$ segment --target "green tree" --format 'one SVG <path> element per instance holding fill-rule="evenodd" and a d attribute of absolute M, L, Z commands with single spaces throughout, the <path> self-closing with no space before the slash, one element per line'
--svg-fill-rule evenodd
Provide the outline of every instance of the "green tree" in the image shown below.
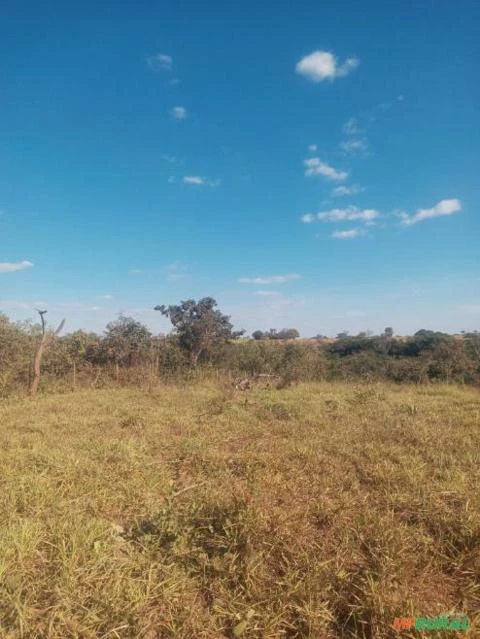
<path fill-rule="evenodd" d="M 73 387 L 76 388 L 77 372 L 79 365 L 90 363 L 89 359 L 92 354 L 99 346 L 99 338 L 97 334 L 80 330 L 78 330 L 67 335 L 60 340 L 65 349 L 69 363 L 72 367 L 72 377 Z"/>
<path fill-rule="evenodd" d="M 206 354 L 227 341 L 242 336 L 245 331 L 233 331 L 233 326 L 229 316 L 222 314 L 216 307 L 217 303 L 212 297 L 206 297 L 196 301 L 192 299 L 183 301 L 178 305 L 158 305 L 153 309 L 161 312 L 165 316 L 169 318 L 174 328 L 181 347 L 188 353 L 190 365 L 195 368 L 201 355 Z"/>
<path fill-rule="evenodd" d="M 298 330 L 294 328 L 290 328 L 286 329 L 282 329 L 278 332 L 277 337 L 277 339 L 286 340 L 291 339 L 295 339 L 300 337 L 300 334 Z"/>
<path fill-rule="evenodd" d="M 266 336 L 264 332 L 260 330 L 255 330 L 252 334 L 252 338 L 255 340 L 261 340 L 266 338 Z"/>
<path fill-rule="evenodd" d="M 102 350 L 106 359 L 115 362 L 118 377 L 118 366 L 134 366 L 147 359 L 150 353 L 152 335 L 148 328 L 140 322 L 130 317 L 120 314 L 117 320 L 108 324 L 102 343 Z"/>

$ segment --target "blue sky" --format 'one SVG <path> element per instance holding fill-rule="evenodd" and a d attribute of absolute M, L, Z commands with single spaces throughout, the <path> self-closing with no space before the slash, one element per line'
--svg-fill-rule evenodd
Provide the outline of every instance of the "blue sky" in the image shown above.
<path fill-rule="evenodd" d="M 17 320 L 35 316 L 34 306 L 44 304 L 53 323 L 65 316 L 68 331 L 81 327 L 99 331 L 121 311 L 142 320 L 157 332 L 170 326 L 152 306 L 206 295 L 215 297 L 239 329 L 297 327 L 304 336 L 393 328 L 402 335 L 423 328 L 452 331 L 480 329 L 479 180 L 480 129 L 478 124 L 480 47 L 476 33 L 480 4 L 474 0 L 413 2 L 375 0 L 293 4 L 246 2 L 238 6 L 216 2 L 60 3 L 43 4 L 6 0 L 0 8 L 0 310 Z"/>

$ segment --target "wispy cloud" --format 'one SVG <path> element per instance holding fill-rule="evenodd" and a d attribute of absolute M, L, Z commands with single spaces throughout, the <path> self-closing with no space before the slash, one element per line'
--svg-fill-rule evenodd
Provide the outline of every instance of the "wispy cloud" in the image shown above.
<path fill-rule="evenodd" d="M 364 131 L 360 127 L 357 120 L 355 118 L 351 118 L 346 121 L 342 128 L 342 132 L 348 138 L 340 142 L 340 148 L 345 154 L 354 156 L 357 155 L 366 155 L 368 148 L 368 141 Z"/>
<path fill-rule="evenodd" d="M 183 120 L 187 118 L 188 114 L 187 109 L 183 106 L 176 106 L 171 109 L 171 114 L 175 119 L 179 120 Z"/>
<path fill-rule="evenodd" d="M 300 279 L 301 275 L 293 273 L 292 274 L 280 275 L 269 276 L 263 277 L 245 278 L 240 278 L 238 281 L 243 284 L 255 284 L 259 285 L 278 284 Z"/>
<path fill-rule="evenodd" d="M 307 214 L 301 217 L 302 222 L 307 223 L 311 223 L 317 220 L 328 222 L 335 222 L 359 220 L 369 222 L 379 217 L 380 215 L 379 211 L 372 209 L 360 209 L 357 207 L 352 205 L 345 208 L 335 208 L 328 211 L 324 211 L 313 214 Z"/>
<path fill-rule="evenodd" d="M 171 71 L 172 69 L 173 59 L 170 55 L 161 53 L 157 53 L 157 54 L 147 57 L 147 63 L 151 69 L 156 70 L 162 70 Z"/>
<path fill-rule="evenodd" d="M 161 154 L 160 158 L 165 161 L 169 163 L 173 163 L 177 160 L 176 156 L 165 154 Z"/>
<path fill-rule="evenodd" d="M 331 236 L 334 238 L 339 239 L 352 239 L 359 236 L 365 234 L 359 229 L 348 229 L 350 230 L 338 231 L 334 231 Z"/>
<path fill-rule="evenodd" d="M 113 300 L 114 296 L 110 294 L 106 294 L 105 295 L 101 295 L 97 296 L 99 298 L 97 299 L 109 300 Z"/>
<path fill-rule="evenodd" d="M 18 262 L 14 263 L 10 262 L 0 262 L 0 273 L 8 273 L 18 271 L 29 268 L 34 266 L 32 262 L 25 260 Z"/>
<path fill-rule="evenodd" d="M 180 261 L 176 261 L 163 269 L 163 272 L 167 281 L 176 281 L 184 278 L 188 276 L 188 265 Z"/>
<path fill-rule="evenodd" d="M 219 180 L 210 180 L 204 177 L 200 176 L 184 176 L 182 181 L 186 184 L 195 185 L 204 185 L 212 187 L 219 186 L 222 182 Z"/>
<path fill-rule="evenodd" d="M 331 195 L 334 197 L 348 196 L 357 194 L 365 191 L 365 188 L 358 185 L 345 186 L 343 185 L 341 186 L 335 187 L 332 191 Z"/>
<path fill-rule="evenodd" d="M 324 162 L 323 162 L 317 157 L 304 159 L 304 164 L 306 168 L 305 173 L 306 176 L 311 176 L 320 175 L 330 180 L 337 181 L 344 181 L 348 176 L 348 172 L 344 171 L 338 170 Z"/>
<path fill-rule="evenodd" d="M 317 83 L 327 80 L 332 81 L 337 78 L 345 76 L 359 66 L 359 60 L 354 57 L 348 58 L 341 64 L 335 55 L 328 51 L 317 50 L 302 58 L 296 65 L 296 72 L 302 75 L 312 82 Z"/>
<path fill-rule="evenodd" d="M 316 152 L 317 150 L 317 145 L 315 144 L 310 144 L 308 147 L 308 151 L 311 152 Z"/>
<path fill-rule="evenodd" d="M 132 275 L 136 275 L 144 273 L 144 272 L 142 269 L 134 268 L 133 269 L 129 269 L 128 274 Z"/>
<path fill-rule="evenodd" d="M 354 156 L 357 155 L 367 155 L 368 145 L 366 136 L 361 138 L 353 138 L 345 140 L 340 142 L 340 148 L 345 154 Z"/>
<path fill-rule="evenodd" d="M 345 123 L 342 128 L 343 133 L 347 135 L 358 135 L 364 132 L 359 127 L 358 122 L 356 118 L 350 117 Z"/>
<path fill-rule="evenodd" d="M 427 209 L 418 209 L 414 215 L 409 215 L 404 212 L 400 212 L 401 222 L 404 225 L 412 225 L 424 220 L 436 217 L 455 214 L 461 210 L 461 201 L 458 199 L 444 199 L 437 203 L 434 207 Z"/>
<path fill-rule="evenodd" d="M 204 185 L 207 183 L 206 182 L 205 178 L 198 176 L 184 176 L 183 178 L 183 182 L 187 184 L 200 185 Z"/>

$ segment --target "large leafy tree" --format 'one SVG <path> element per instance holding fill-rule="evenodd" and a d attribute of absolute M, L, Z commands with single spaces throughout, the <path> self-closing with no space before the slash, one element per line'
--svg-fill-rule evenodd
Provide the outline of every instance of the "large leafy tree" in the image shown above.
<path fill-rule="evenodd" d="M 130 317 L 120 314 L 117 320 L 108 324 L 102 344 L 107 359 L 114 361 L 116 365 L 127 366 L 135 366 L 143 360 L 147 358 L 150 350 L 151 342 L 151 333 L 146 326 Z"/>
<path fill-rule="evenodd" d="M 217 308 L 217 302 L 212 297 L 206 297 L 196 301 L 192 299 L 183 301 L 178 305 L 158 305 L 153 309 L 161 312 L 165 316 L 169 318 L 177 334 L 180 346 L 188 353 L 191 367 L 195 367 L 201 355 L 211 350 L 220 344 L 243 335 L 245 331 L 233 331 L 233 326 L 229 316 L 223 314 Z"/>

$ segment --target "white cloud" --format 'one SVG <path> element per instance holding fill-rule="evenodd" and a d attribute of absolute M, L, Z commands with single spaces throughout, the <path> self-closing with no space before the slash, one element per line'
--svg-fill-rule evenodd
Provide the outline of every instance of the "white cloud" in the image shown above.
<path fill-rule="evenodd" d="M 164 268 L 163 272 L 167 281 L 176 281 L 183 278 L 187 277 L 188 273 L 188 265 L 180 261 L 176 261 Z"/>
<path fill-rule="evenodd" d="M 359 127 L 358 122 L 354 117 L 348 119 L 345 123 L 342 128 L 343 133 L 347 135 L 358 135 L 358 134 L 362 133 L 362 131 Z"/>
<path fill-rule="evenodd" d="M 301 276 L 293 273 L 293 274 L 280 275 L 263 277 L 247 278 L 240 278 L 238 281 L 243 284 L 255 284 L 259 285 L 278 284 L 299 279 Z"/>
<path fill-rule="evenodd" d="M 340 143 L 340 148 L 348 155 L 362 155 L 366 154 L 368 148 L 368 144 L 367 140 L 364 136 L 363 138 L 351 138 Z"/>
<path fill-rule="evenodd" d="M 426 219 L 453 214 L 459 212 L 461 209 L 461 201 L 458 199 L 444 199 L 436 204 L 435 206 L 429 209 L 418 209 L 414 215 L 410 216 L 404 212 L 400 212 L 399 215 L 402 219 L 402 224 L 407 225 L 412 225 L 417 223 Z"/>
<path fill-rule="evenodd" d="M 361 230 L 357 229 L 352 229 L 348 230 L 340 231 L 334 231 L 331 236 L 337 239 L 351 239 L 359 236 L 363 234 Z"/>
<path fill-rule="evenodd" d="M 180 120 L 186 119 L 188 115 L 187 110 L 184 106 L 176 106 L 171 109 L 171 114 L 175 119 Z"/>
<path fill-rule="evenodd" d="M 6 273 L 13 272 L 25 269 L 33 266 L 32 262 L 25 260 L 18 262 L 14 263 L 4 262 L 0 262 L 0 273 Z"/>
<path fill-rule="evenodd" d="M 335 181 L 340 181 L 345 180 L 348 176 L 348 172 L 338 170 L 324 162 L 322 162 L 319 158 L 315 157 L 316 158 L 309 158 L 304 160 L 304 164 L 306 167 L 305 174 L 306 176 L 321 175 L 327 179 Z"/>
<path fill-rule="evenodd" d="M 200 176 L 184 176 L 182 181 L 186 184 L 197 185 L 206 185 L 211 187 L 215 187 L 221 185 L 221 180 L 218 179 L 214 180 L 210 180 L 204 177 Z"/>
<path fill-rule="evenodd" d="M 145 272 L 141 269 L 135 268 L 128 270 L 128 274 L 132 275 L 136 275 L 144 273 Z"/>
<path fill-rule="evenodd" d="M 113 299 L 113 295 L 109 294 L 105 294 L 105 295 L 96 296 L 100 299 L 108 300 L 112 300 Z"/>
<path fill-rule="evenodd" d="M 184 176 L 183 178 L 183 182 L 187 184 L 200 185 L 204 185 L 207 183 L 206 182 L 205 178 L 198 176 Z"/>
<path fill-rule="evenodd" d="M 174 156 L 166 154 L 161 154 L 160 158 L 163 160 L 169 162 L 167 163 L 172 163 L 176 162 L 176 156 Z"/>
<path fill-rule="evenodd" d="M 343 134 L 348 138 L 340 143 L 340 147 L 347 155 L 353 155 L 366 154 L 368 146 L 368 142 L 363 130 L 359 126 L 358 121 L 354 118 L 349 118 L 342 127 Z"/>
<path fill-rule="evenodd" d="M 335 208 L 328 211 L 319 212 L 316 215 L 312 214 L 306 214 L 301 218 L 304 223 L 310 223 L 317 219 L 321 221 L 331 222 L 335 222 L 359 220 L 367 222 L 370 222 L 380 216 L 379 210 L 371 209 L 360 209 L 357 207 L 352 205 L 345 208 Z"/>
<path fill-rule="evenodd" d="M 365 191 L 365 188 L 358 185 L 353 185 L 351 186 L 339 186 L 334 188 L 331 194 L 333 197 L 337 197 L 353 195 L 360 193 Z"/>
<path fill-rule="evenodd" d="M 171 71 L 172 69 L 173 59 L 170 55 L 159 53 L 154 55 L 147 58 L 147 62 L 150 67 L 155 70 L 164 70 Z"/>
<path fill-rule="evenodd" d="M 316 152 L 317 150 L 317 146 L 316 144 L 312 144 L 308 146 L 308 151 L 311 152 Z"/>
<path fill-rule="evenodd" d="M 359 60 L 356 58 L 347 58 L 343 64 L 339 64 L 339 61 L 335 55 L 326 51 L 317 50 L 306 56 L 299 61 L 296 66 L 296 72 L 304 76 L 312 82 L 317 83 L 326 80 L 333 80 L 339 77 L 343 77 L 347 75 L 359 65 Z"/>

